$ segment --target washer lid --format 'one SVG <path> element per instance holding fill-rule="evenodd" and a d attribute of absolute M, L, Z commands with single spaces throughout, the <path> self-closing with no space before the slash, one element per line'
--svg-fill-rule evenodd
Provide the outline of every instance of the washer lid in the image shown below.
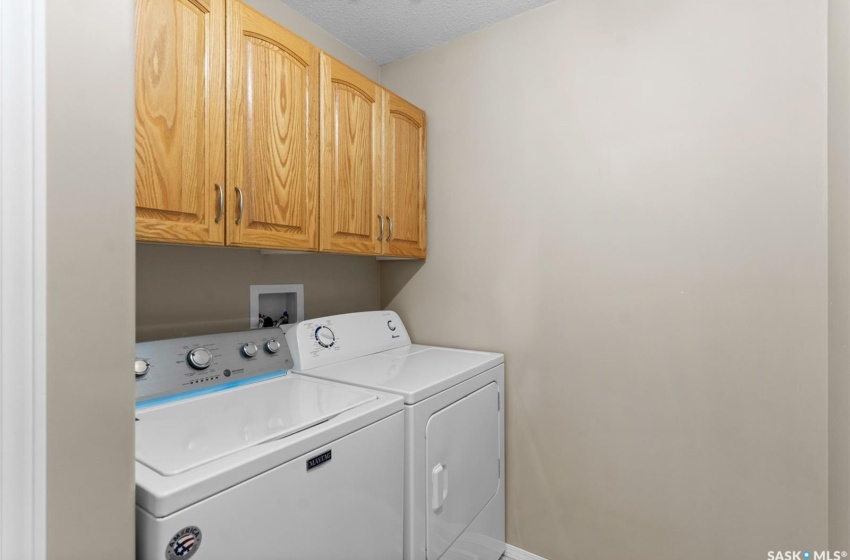
<path fill-rule="evenodd" d="M 377 399 L 376 395 L 351 387 L 333 385 L 301 377 L 283 377 L 272 380 L 136 412 L 136 460 L 164 476 L 176 475 L 253 446 L 280 439 L 328 420 L 348 410 Z"/>
<path fill-rule="evenodd" d="M 302 374 L 329 380 L 402 395 L 406 404 L 413 404 L 436 394 L 504 362 L 503 354 L 411 344 L 406 346 L 327 366 L 301 371 Z"/>

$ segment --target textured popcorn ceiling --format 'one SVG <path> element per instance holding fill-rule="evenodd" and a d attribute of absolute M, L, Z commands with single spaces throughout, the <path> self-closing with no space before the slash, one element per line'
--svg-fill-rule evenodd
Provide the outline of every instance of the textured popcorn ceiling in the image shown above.
<path fill-rule="evenodd" d="M 380 65 L 411 55 L 448 41 L 496 22 L 545 4 L 553 0 L 284 0 L 288 5 L 373 61 Z"/>

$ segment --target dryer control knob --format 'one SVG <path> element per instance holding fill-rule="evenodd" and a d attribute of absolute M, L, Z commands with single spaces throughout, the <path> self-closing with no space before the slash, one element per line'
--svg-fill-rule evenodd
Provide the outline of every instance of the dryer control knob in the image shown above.
<path fill-rule="evenodd" d="M 335 335 L 329 327 L 325 326 L 321 326 L 316 329 L 315 334 L 315 338 L 319 345 L 325 348 L 329 348 L 334 345 L 335 341 Z"/>
<path fill-rule="evenodd" d="M 244 356 L 248 358 L 251 358 L 256 356 L 259 350 L 258 346 L 254 342 L 250 342 L 243 345 L 241 351 Z"/>
<path fill-rule="evenodd" d="M 210 351 L 203 347 L 199 347 L 190 351 L 187 357 L 189 364 L 194 368 L 200 370 L 207 369 L 212 363 L 213 356 Z"/>
<path fill-rule="evenodd" d="M 150 365 L 148 361 L 143 359 L 135 359 L 135 376 L 139 377 L 143 376 L 148 373 Z"/>
<path fill-rule="evenodd" d="M 276 339 L 271 339 L 266 343 L 265 347 L 268 352 L 273 354 L 279 352 L 281 345 Z"/>

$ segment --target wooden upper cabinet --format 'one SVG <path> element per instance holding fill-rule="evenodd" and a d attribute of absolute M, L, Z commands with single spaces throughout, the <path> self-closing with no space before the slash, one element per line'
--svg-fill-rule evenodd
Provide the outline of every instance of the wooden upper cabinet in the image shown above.
<path fill-rule="evenodd" d="M 318 249 L 319 52 L 314 46 L 252 9 L 234 0 L 227 0 L 227 160 L 228 164 L 227 213 L 227 245 L 311 250 Z"/>
<path fill-rule="evenodd" d="M 426 121 L 424 112 L 390 92 L 385 92 L 384 129 L 385 138 L 384 161 L 385 168 L 383 206 L 387 222 L 387 233 L 384 239 L 383 255 L 401 257 L 424 258 L 426 253 Z"/>
<path fill-rule="evenodd" d="M 225 66 L 223 37 L 225 21 L 224 0 L 136 0 L 136 224 L 137 240 L 148 241 L 221 245 L 224 239 L 224 219 L 215 220 L 221 208 L 216 184 L 223 188 L 225 179 L 224 144 L 225 109 L 224 80 Z"/>
<path fill-rule="evenodd" d="M 391 93 L 238 0 L 136 0 L 136 234 L 139 241 L 299 250 L 424 258 L 426 246 L 425 197 L 425 113 Z"/>
<path fill-rule="evenodd" d="M 321 55 L 321 127 L 320 250 L 325 251 L 376 255 L 381 253 L 381 166 L 383 102 L 383 92 L 379 86 L 326 54 Z"/>

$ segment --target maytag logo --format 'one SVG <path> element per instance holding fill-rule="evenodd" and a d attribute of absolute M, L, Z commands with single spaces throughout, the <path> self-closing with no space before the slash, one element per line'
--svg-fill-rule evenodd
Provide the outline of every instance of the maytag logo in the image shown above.
<path fill-rule="evenodd" d="M 332 451 L 328 449 L 328 451 L 307 460 L 307 471 L 319 466 L 324 463 L 329 462 L 332 458 Z"/>
<path fill-rule="evenodd" d="M 770 551 L 768 554 L 768 560 L 839 560 L 846 559 L 849 554 L 845 551 Z"/>

